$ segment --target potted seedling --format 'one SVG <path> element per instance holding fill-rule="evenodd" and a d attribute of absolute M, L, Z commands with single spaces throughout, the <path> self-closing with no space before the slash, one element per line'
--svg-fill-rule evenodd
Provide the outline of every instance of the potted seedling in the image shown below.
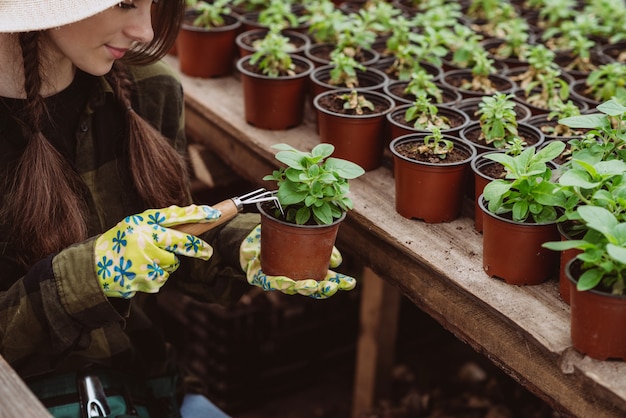
<path fill-rule="evenodd" d="M 216 0 L 210 3 L 198 0 L 186 0 L 186 14 L 177 39 L 177 52 L 181 72 L 192 77 L 200 77 L 204 78 L 225 76 L 232 73 L 234 60 L 237 52 L 235 39 L 241 26 L 240 20 L 231 13 L 230 0 Z"/>
<path fill-rule="evenodd" d="M 566 144 L 556 141 L 538 150 L 534 147 L 527 148 L 515 157 L 504 153 L 489 153 L 486 157 L 503 165 L 507 171 L 505 178 L 493 180 L 486 185 L 479 199 L 479 205 L 483 215 L 483 268 L 488 275 L 502 279 L 508 283 L 519 285 L 532 285 L 542 283 L 558 271 L 559 255 L 542 247 L 543 243 L 559 239 L 557 220 L 559 216 L 557 209 L 565 206 L 566 195 L 552 179 L 554 166 L 549 165 L 564 149 Z"/>
<path fill-rule="evenodd" d="M 626 221 L 602 206 L 590 205 L 583 205 L 576 208 L 577 216 L 587 231 L 582 238 L 578 239 L 547 242 L 544 247 L 559 251 L 576 249 L 579 253 L 566 264 L 566 274 L 572 286 L 569 296 L 571 311 L 571 337 L 573 347 L 584 354 L 599 360 L 616 359 L 626 360 L 626 330 L 623 325 L 626 318 L 626 302 L 624 277 L 626 276 Z M 614 199 L 624 200 L 624 174 L 621 174 L 621 185 L 613 190 L 618 193 Z"/>
<path fill-rule="evenodd" d="M 265 274 L 288 277 L 297 280 L 311 279 L 322 280 L 327 274 L 331 253 L 340 224 L 345 219 L 346 213 L 355 207 L 349 195 L 349 181 L 362 175 L 365 171 L 356 164 L 333 156 L 334 146 L 323 143 L 317 145 L 309 152 L 298 150 L 288 144 L 277 144 L 272 147 L 278 151 L 275 155 L 276 160 L 285 165 L 262 179 L 276 183 L 277 189 L 276 196 L 282 208 L 277 207 L 271 202 L 257 204 L 261 215 L 261 259 L 262 269 Z"/>
<path fill-rule="evenodd" d="M 626 63 L 613 62 L 601 65 L 596 69 L 590 72 L 588 76 L 584 79 L 577 80 L 572 83 L 572 94 L 593 106 L 611 99 L 614 97 L 618 98 L 622 103 L 626 103 Z"/>
<path fill-rule="evenodd" d="M 381 71 L 371 67 L 367 67 L 352 57 L 339 50 L 334 50 L 331 54 L 331 60 L 330 64 L 320 66 L 313 70 L 310 76 L 310 93 L 312 101 L 319 94 L 326 91 L 336 89 L 353 89 L 382 90 L 388 81 L 388 77 Z"/>
<path fill-rule="evenodd" d="M 471 97 L 481 97 L 485 95 L 491 95 L 497 92 L 506 93 L 512 92 L 516 85 L 506 76 L 499 73 L 494 65 L 494 61 L 489 57 L 489 53 L 479 43 L 471 52 L 469 57 L 468 68 L 452 70 L 445 72 L 442 81 L 443 83 L 459 89 L 464 98 Z"/>
<path fill-rule="evenodd" d="M 394 175 L 396 195 L 395 202 L 396 211 L 404 217 L 420 219 L 427 223 L 450 222 L 460 215 L 466 184 L 466 178 L 470 161 L 476 156 L 476 150 L 473 145 L 454 136 L 444 135 L 438 127 L 433 127 L 432 132 L 414 133 L 400 136 L 392 140 L 389 145 L 394 160 Z"/>
<path fill-rule="evenodd" d="M 289 53 L 290 48 L 289 39 L 283 34 L 278 27 L 272 27 L 256 46 L 257 50 L 253 54 L 242 57 L 237 61 L 237 68 L 240 72 L 244 96 L 245 118 L 248 123 L 261 129 L 282 130 L 294 127 L 302 123 L 309 76 L 315 67 L 308 59 Z"/>
<path fill-rule="evenodd" d="M 442 134 L 455 135 L 469 123 L 469 118 L 465 113 L 454 108 L 432 103 L 430 97 L 423 91 L 418 93 L 413 103 L 396 106 L 387 116 L 390 129 L 391 139 L 411 133 L 420 132 L 431 132 L 435 127 L 439 129 Z"/>
<path fill-rule="evenodd" d="M 475 144 L 478 150 L 482 152 L 497 150 L 503 150 L 518 138 L 528 146 L 540 146 L 546 138 L 539 129 L 526 123 L 519 123 L 517 119 L 516 107 L 517 103 L 513 98 L 513 94 L 495 93 L 497 94 L 484 96 L 480 100 L 476 113 L 478 120 L 470 123 L 460 131 L 461 137 Z"/>
<path fill-rule="evenodd" d="M 382 163 L 383 154 L 386 143 L 386 131 L 385 118 L 394 105 L 393 100 L 382 93 L 370 90 L 358 89 L 335 89 L 320 93 L 313 99 L 313 106 L 316 112 L 318 131 L 320 142 L 333 144 L 335 148 L 335 156 L 357 163 L 367 171 L 378 168 Z"/>
<path fill-rule="evenodd" d="M 576 209 L 582 205 L 592 205 L 601 206 L 610 211 L 622 222 L 625 218 L 624 194 L 626 166 L 624 162 L 624 146 L 626 139 L 626 108 L 614 99 L 598 106 L 598 113 L 573 116 L 559 120 L 559 124 L 566 126 L 571 129 L 584 129 L 588 132 L 583 136 L 570 141 L 570 158 L 562 167 L 562 173 L 558 180 L 558 184 L 566 194 L 567 199 L 558 225 L 562 240 L 572 240 L 584 234 L 586 230 Z M 562 250 L 560 268 L 560 293 L 564 301 L 569 302 L 572 287 L 566 276 L 566 264 L 578 253 L 573 249 Z"/>

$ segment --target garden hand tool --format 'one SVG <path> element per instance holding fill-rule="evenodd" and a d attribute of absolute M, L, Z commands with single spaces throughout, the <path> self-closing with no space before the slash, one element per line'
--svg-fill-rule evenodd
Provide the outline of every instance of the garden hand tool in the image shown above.
<path fill-rule="evenodd" d="M 173 227 L 178 231 L 197 236 L 205 232 L 234 218 L 237 214 L 243 210 L 244 205 L 267 201 L 273 201 L 282 213 L 283 209 L 274 192 L 265 190 L 263 187 L 243 195 L 227 199 L 212 206 L 212 208 L 219 210 L 221 214 L 220 218 L 213 222 L 209 223 L 189 223 Z"/>

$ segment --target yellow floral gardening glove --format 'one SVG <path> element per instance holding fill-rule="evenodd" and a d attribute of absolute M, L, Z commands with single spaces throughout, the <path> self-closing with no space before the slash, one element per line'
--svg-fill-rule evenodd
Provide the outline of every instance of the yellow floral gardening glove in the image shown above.
<path fill-rule="evenodd" d="M 169 228 L 180 224 L 200 222 L 211 222 L 217 220 L 221 215 L 220 211 L 205 205 L 191 205 L 186 207 L 171 206 L 167 208 L 148 210 L 140 214 L 127 217 L 95 240 L 95 252 L 96 272 L 104 292 L 108 297 L 131 298 L 136 292 L 157 293 L 172 272 L 178 268 L 180 262 L 176 254 L 207 260 L 213 255 L 213 249 L 209 244 L 197 237 Z"/>
<path fill-rule="evenodd" d="M 246 272 L 247 280 L 250 284 L 260 287 L 265 290 L 277 290 L 288 295 L 299 294 L 319 299 L 324 299 L 333 295 L 339 290 L 352 290 L 356 285 L 356 281 L 354 278 L 329 270 L 324 280 L 318 282 L 312 279 L 306 280 L 296 280 L 283 276 L 270 276 L 263 273 L 261 269 L 260 256 L 260 248 L 261 226 L 254 228 L 242 243 L 240 249 L 240 262 L 242 269 Z M 330 263 L 330 267 L 334 268 L 340 265 L 342 261 L 341 255 L 337 248 L 333 247 Z"/>

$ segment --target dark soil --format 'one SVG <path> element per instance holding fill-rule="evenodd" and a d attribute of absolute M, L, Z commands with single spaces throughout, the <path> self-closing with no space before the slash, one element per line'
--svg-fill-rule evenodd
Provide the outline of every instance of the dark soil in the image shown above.
<path fill-rule="evenodd" d="M 445 159 L 442 159 L 435 155 L 425 153 L 421 153 L 417 150 L 418 146 L 422 145 L 424 141 L 417 141 L 413 142 L 410 142 L 398 144 L 395 149 L 400 154 L 408 158 L 418 161 L 433 163 L 439 163 L 443 164 L 459 162 L 467 159 L 471 155 L 463 149 L 459 149 L 458 147 L 453 148 L 447 155 Z"/>
<path fill-rule="evenodd" d="M 414 102 L 416 98 L 416 96 L 412 94 L 408 94 L 404 93 L 405 88 L 406 89 L 408 82 L 402 83 L 397 83 L 389 87 L 389 92 L 394 95 L 409 101 Z M 455 102 L 458 98 L 457 96 L 444 89 L 441 89 L 442 99 L 442 103 L 448 103 Z M 426 96 L 429 97 L 434 104 L 435 101 L 435 97 L 430 95 Z"/>
<path fill-rule="evenodd" d="M 466 83 L 471 83 L 472 79 L 471 72 L 468 72 L 467 75 L 461 75 L 453 74 L 445 78 L 445 81 L 452 86 L 462 89 L 467 90 L 461 87 Z M 505 78 L 497 76 L 491 76 L 490 79 L 493 88 L 497 91 L 507 91 L 513 87 L 513 83 Z"/>
<path fill-rule="evenodd" d="M 481 130 L 479 129 L 469 129 L 464 132 L 465 139 L 473 143 L 480 145 L 484 147 L 494 147 L 491 145 L 486 143 L 485 140 L 480 138 Z M 531 146 L 537 143 L 538 138 L 532 135 L 527 135 L 521 130 L 519 130 L 518 133 L 519 138 L 527 144 L 527 146 Z"/>
<path fill-rule="evenodd" d="M 345 109 L 344 107 L 345 100 L 341 98 L 341 94 L 329 94 L 319 98 L 318 102 L 321 107 L 337 114 L 350 115 L 357 115 L 354 109 Z M 368 115 L 379 114 L 385 111 L 389 108 L 389 103 L 380 101 L 375 97 L 371 97 L 366 94 L 365 98 L 371 102 L 375 106 L 373 111 L 368 108 L 363 108 L 363 115 Z"/>
<path fill-rule="evenodd" d="M 243 67 L 247 70 L 253 73 L 264 75 L 262 70 L 260 69 L 258 65 L 251 65 L 248 59 L 247 61 L 243 62 Z M 297 74 L 301 73 L 309 69 L 309 66 L 300 62 L 301 61 L 293 60 L 295 66 L 294 73 Z M 280 76 L 289 76 L 294 74 L 288 74 L 287 72 L 283 72 Z"/>
<path fill-rule="evenodd" d="M 318 44 L 313 48 L 309 48 L 309 53 L 313 56 L 318 58 L 322 61 L 329 62 L 331 61 L 330 55 L 332 51 L 336 48 L 336 45 L 328 43 L 329 44 Z M 360 50 L 354 57 L 357 62 L 366 62 L 372 60 L 374 56 L 372 53 L 366 50 Z"/>
<path fill-rule="evenodd" d="M 479 171 L 486 176 L 492 179 L 503 179 L 507 173 L 506 170 L 502 164 L 495 162 L 492 164 L 487 164 L 481 167 Z"/>
<path fill-rule="evenodd" d="M 439 108 L 437 116 L 443 119 L 450 127 L 445 129 L 453 129 L 461 126 L 467 121 L 460 115 L 452 111 L 446 111 L 446 109 Z M 405 112 L 396 112 L 392 114 L 392 119 L 396 122 L 401 125 L 407 126 L 411 128 L 415 125 L 413 121 L 406 122 L 405 117 Z"/>
<path fill-rule="evenodd" d="M 254 49 L 254 43 L 264 38 L 267 32 L 258 32 L 256 33 L 249 34 L 245 36 L 242 36 L 241 41 L 246 45 Z M 289 40 L 289 44 L 291 48 L 295 51 L 301 49 L 305 44 L 304 40 L 296 36 L 292 36 L 288 34 L 284 34 Z"/>

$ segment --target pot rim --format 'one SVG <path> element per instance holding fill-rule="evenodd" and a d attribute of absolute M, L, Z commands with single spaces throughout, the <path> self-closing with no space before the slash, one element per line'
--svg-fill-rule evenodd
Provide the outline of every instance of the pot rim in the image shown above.
<path fill-rule="evenodd" d="M 265 75 L 257 73 L 252 72 L 243 67 L 243 63 L 251 59 L 252 55 L 247 55 L 238 59 L 236 63 L 236 68 L 243 74 L 249 77 L 257 78 L 267 80 L 280 80 L 297 79 L 302 78 L 309 77 L 314 68 L 314 64 L 308 59 L 292 53 L 290 53 L 293 61 L 299 61 L 304 64 L 308 65 L 308 69 L 302 72 L 292 76 L 288 76 L 272 77 Z"/>
<path fill-rule="evenodd" d="M 237 29 L 242 26 L 242 22 L 236 15 L 230 14 L 223 14 L 224 18 L 235 20 L 231 23 L 225 24 L 221 26 L 208 28 L 201 27 L 184 23 L 181 24 L 181 29 L 192 32 L 202 32 L 200 33 L 209 32 L 224 32 L 232 30 Z"/>
<path fill-rule="evenodd" d="M 447 112 L 454 113 L 462 117 L 465 120 L 459 126 L 451 127 L 447 129 L 441 129 L 441 132 L 445 134 L 447 132 L 455 132 L 459 131 L 469 124 L 471 120 L 467 113 L 454 107 L 447 106 L 444 104 L 433 104 L 443 113 Z M 429 130 L 417 129 L 409 125 L 401 124 L 397 122 L 393 119 L 393 116 L 399 114 L 396 112 L 404 112 L 413 105 L 408 103 L 406 104 L 396 105 L 391 112 L 386 115 L 388 122 L 396 126 L 399 126 L 403 128 L 413 129 L 417 132 L 430 132 Z"/>
<path fill-rule="evenodd" d="M 299 228 L 312 229 L 319 229 L 330 228 L 344 221 L 347 215 L 347 211 L 343 211 L 341 216 L 333 221 L 332 223 L 327 225 L 313 224 L 300 225 L 282 220 L 275 217 L 269 213 L 263 208 L 263 204 L 267 204 L 267 202 L 257 202 L 256 205 L 257 208 L 262 215 L 272 220 L 273 221 L 283 225 L 295 227 Z"/>
<path fill-rule="evenodd" d="M 434 163 L 419 161 L 409 158 L 397 152 L 395 148 L 399 143 L 410 142 L 416 142 L 414 141 L 422 142 L 423 138 L 431 133 L 425 132 L 423 133 L 417 132 L 395 137 L 389 144 L 389 148 L 394 157 L 410 163 L 436 167 L 439 166 L 454 166 L 468 164 L 477 156 L 477 148 L 471 143 L 456 136 L 444 134 L 443 139 L 452 140 L 455 144 L 459 144 L 467 148 L 471 155 L 461 161 L 454 162 Z"/>
<path fill-rule="evenodd" d="M 528 145 L 528 147 L 535 147 L 537 150 L 545 142 L 546 138 L 545 134 L 538 128 L 526 122 L 518 122 L 518 131 L 526 130 L 528 132 L 533 132 L 537 136 L 538 140 L 537 142 L 531 145 Z M 466 132 L 478 129 L 480 131 L 480 121 L 471 121 L 464 127 L 460 130 L 459 135 L 464 136 Z M 477 149 L 483 149 L 488 151 L 495 150 L 496 148 L 479 144 L 474 144 Z"/>
<path fill-rule="evenodd" d="M 316 95 L 313 100 L 314 108 L 326 114 L 334 116 L 343 117 L 347 116 L 351 119 L 371 119 L 380 117 L 386 115 L 394 109 L 395 103 L 391 98 L 384 94 L 379 92 L 367 89 L 359 89 L 361 88 L 353 89 L 343 88 L 341 89 L 334 89 L 322 92 Z M 353 91 L 351 90 L 356 90 L 359 94 L 377 98 L 388 104 L 387 110 L 375 113 L 360 115 L 346 115 L 328 110 L 320 105 L 319 102 L 320 98 L 331 95 L 340 94 Z"/>
<path fill-rule="evenodd" d="M 356 69 L 357 74 L 361 73 L 364 74 L 368 73 L 370 74 L 374 74 L 383 80 L 377 84 L 371 86 L 363 87 L 358 87 L 358 89 L 367 90 L 377 90 L 383 88 L 388 84 L 390 80 L 388 76 L 382 71 L 378 69 L 372 67 L 368 67 L 364 70 Z M 319 73 L 328 72 L 335 66 L 332 64 L 325 64 L 317 67 L 312 71 L 310 75 L 311 81 L 324 87 L 328 89 L 336 90 L 337 86 L 328 83 L 319 79 L 318 77 Z"/>
<path fill-rule="evenodd" d="M 252 52 L 257 51 L 252 46 L 245 43 L 241 40 L 246 36 L 250 36 L 256 34 L 263 34 L 269 32 L 269 28 L 256 28 L 243 31 L 236 36 L 235 41 L 238 46 L 248 51 Z M 292 37 L 300 39 L 303 41 L 303 44 L 291 53 L 298 53 L 303 52 L 306 47 L 310 44 L 310 38 L 303 34 L 294 30 L 287 29 L 282 31 L 283 35 L 287 37 Z"/>
<path fill-rule="evenodd" d="M 491 212 L 484 204 L 485 200 L 483 196 L 484 193 L 481 193 L 477 199 L 478 204 L 482 212 L 487 215 L 507 223 L 521 226 L 530 228 L 540 226 L 545 226 L 558 225 L 557 220 L 548 222 L 537 223 L 532 221 L 528 222 L 521 222 L 506 218 L 499 215 Z"/>
<path fill-rule="evenodd" d="M 567 262 L 565 267 L 566 275 L 567 279 L 573 284 L 573 291 L 582 292 L 588 292 L 599 296 L 613 298 L 613 299 L 622 300 L 626 299 L 626 294 L 621 295 L 617 295 L 603 291 L 595 289 L 591 289 L 583 291 L 577 291 L 576 287 L 578 280 L 574 279 L 571 274 L 570 271 L 571 266 L 576 262 L 583 262 L 576 257 L 574 257 Z"/>

